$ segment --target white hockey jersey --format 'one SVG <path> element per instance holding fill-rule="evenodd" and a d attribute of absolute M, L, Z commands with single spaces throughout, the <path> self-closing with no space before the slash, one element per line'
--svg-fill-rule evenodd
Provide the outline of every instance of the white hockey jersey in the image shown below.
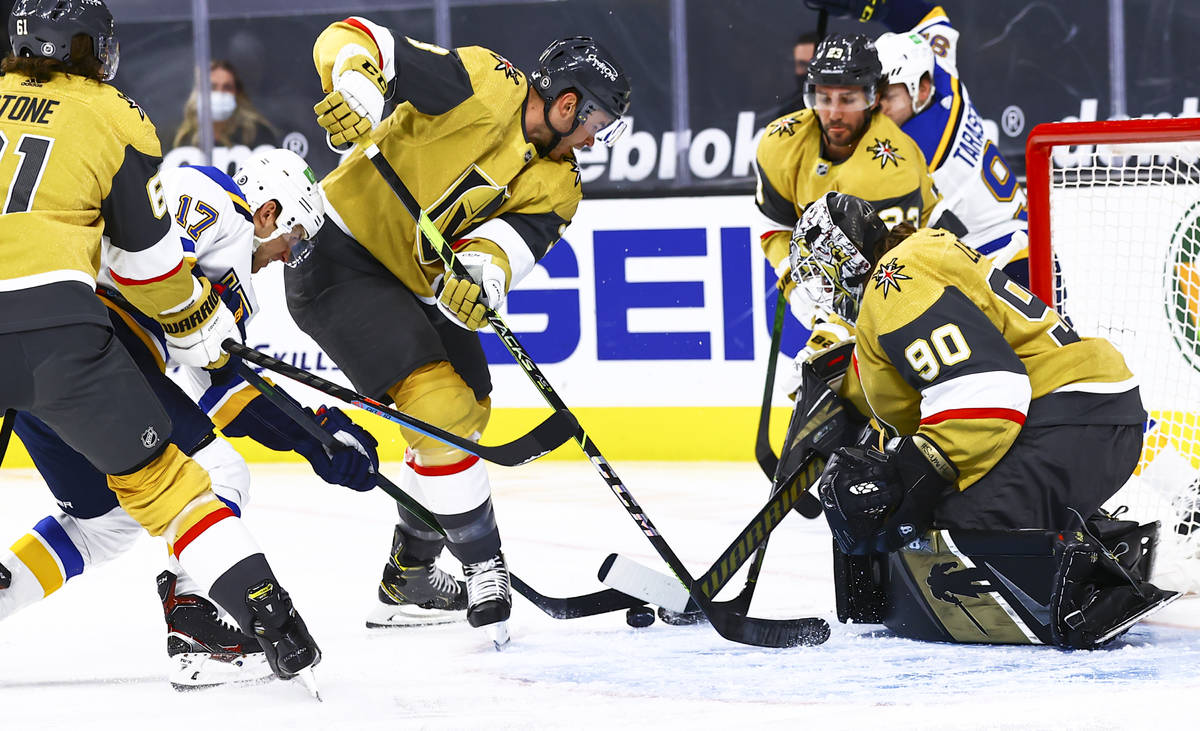
<path fill-rule="evenodd" d="M 190 167 L 163 168 L 159 175 L 166 195 L 168 212 L 172 217 L 172 231 L 182 242 L 186 263 L 210 280 L 243 328 L 259 309 L 251 281 L 253 229 L 252 214 L 241 190 L 227 174 L 214 167 L 196 166 Z M 220 386 L 213 386 L 208 372 L 201 368 L 180 366 L 172 376 L 212 419 L 219 429 L 236 416 L 241 406 L 258 392 L 238 377 Z M 155 350 L 165 369 L 178 366 L 169 359 L 162 328 L 149 318 L 132 316 L 126 321 L 146 336 L 142 339 Z M 115 289 L 107 263 L 103 261 L 97 284 L 108 289 Z"/>
<path fill-rule="evenodd" d="M 934 97 L 930 105 L 903 125 L 902 130 L 917 142 L 925 156 L 929 170 L 947 206 L 969 230 L 961 240 L 992 259 L 1001 269 L 1011 262 L 1027 258 L 1027 221 L 1025 193 L 993 140 L 987 139 L 982 120 L 957 74 L 956 58 L 959 35 L 942 9 L 937 6 L 912 29 L 928 40 L 935 54 Z"/>

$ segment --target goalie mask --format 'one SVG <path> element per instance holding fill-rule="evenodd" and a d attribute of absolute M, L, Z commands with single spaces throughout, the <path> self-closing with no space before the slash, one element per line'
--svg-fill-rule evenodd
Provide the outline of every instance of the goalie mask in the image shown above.
<path fill-rule="evenodd" d="M 887 235 L 887 228 L 869 203 L 854 196 L 830 192 L 809 205 L 794 229 L 789 253 L 792 279 L 821 307 L 831 310 L 850 323 L 855 323 L 867 280 L 874 265 L 874 251 Z"/>

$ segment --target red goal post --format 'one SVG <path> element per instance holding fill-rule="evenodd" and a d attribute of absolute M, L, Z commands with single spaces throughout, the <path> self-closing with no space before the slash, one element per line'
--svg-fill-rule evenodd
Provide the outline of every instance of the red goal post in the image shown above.
<path fill-rule="evenodd" d="M 1200 591 L 1200 117 L 1039 124 L 1031 131 L 1026 146 L 1030 273 L 1032 292 L 1067 316 L 1082 337 L 1105 337 L 1121 351 L 1139 383 L 1144 405 L 1149 415 L 1142 456 L 1133 478 L 1105 507 L 1128 506 L 1130 518 L 1160 521 L 1160 553 L 1154 580 L 1166 588 Z"/>

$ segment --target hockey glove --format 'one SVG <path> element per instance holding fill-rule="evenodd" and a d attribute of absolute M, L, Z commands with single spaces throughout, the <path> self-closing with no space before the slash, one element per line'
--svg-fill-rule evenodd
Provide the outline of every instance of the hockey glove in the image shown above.
<path fill-rule="evenodd" d="M 796 391 L 801 385 L 803 364 L 815 355 L 854 338 L 855 327 L 834 313 L 828 313 L 813 325 L 811 335 L 804 348 L 799 351 L 788 369 L 782 374 L 781 383 L 784 393 L 793 398 Z"/>
<path fill-rule="evenodd" d="M 180 365 L 209 368 L 219 368 L 227 362 L 229 355 L 220 346 L 227 337 L 242 343 L 242 337 L 233 315 L 206 278 L 197 276 L 192 298 L 178 308 L 162 313 L 156 318 L 163 327 L 169 356 Z"/>
<path fill-rule="evenodd" d="M 331 447 L 327 447 L 315 441 L 311 444 L 296 450 L 309 461 L 315 473 L 328 483 L 341 485 L 357 491 L 368 491 L 375 487 L 379 461 L 376 450 L 377 442 L 366 430 L 356 424 L 337 407 L 322 407 L 314 415 L 322 429 L 330 433 L 341 444 Z"/>
<path fill-rule="evenodd" d="M 923 533 L 932 523 L 934 509 L 952 487 L 959 472 L 932 441 L 919 435 L 893 440 L 886 455 L 875 450 L 847 447 L 836 450 L 829 460 L 818 484 L 818 491 L 830 529 L 842 552 L 851 555 L 893 552 Z"/>
<path fill-rule="evenodd" d="M 498 247 L 489 243 L 484 243 L 474 250 L 464 250 L 455 256 L 467 269 L 470 279 L 461 279 L 449 274 L 445 277 L 437 305 L 447 318 L 466 329 L 477 330 L 487 324 L 487 312 L 499 310 L 505 300 L 509 278 L 509 267 L 507 258 Z"/>
<path fill-rule="evenodd" d="M 345 58 L 333 71 L 333 91 L 314 106 L 318 124 L 328 133 L 331 146 L 338 147 L 359 141 L 381 121 L 387 87 L 387 82 L 383 73 L 372 58 L 363 53 Z"/>
<path fill-rule="evenodd" d="M 805 5 L 811 10 L 825 10 L 832 16 L 837 17 L 854 15 L 860 22 L 877 21 L 882 22 L 886 17 L 889 10 L 889 0 L 805 0 Z"/>

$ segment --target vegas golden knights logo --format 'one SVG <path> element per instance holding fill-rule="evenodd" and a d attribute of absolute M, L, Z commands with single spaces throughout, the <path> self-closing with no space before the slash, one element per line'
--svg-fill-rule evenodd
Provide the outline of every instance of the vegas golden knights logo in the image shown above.
<path fill-rule="evenodd" d="M 1165 306 L 1172 337 L 1179 351 L 1193 368 L 1200 371 L 1200 202 L 1196 202 L 1186 211 L 1179 221 L 1173 234 L 1165 268 L 1166 297 Z"/>
<path fill-rule="evenodd" d="M 468 229 L 486 220 L 502 206 L 507 194 L 507 187 L 496 184 L 476 166 L 472 166 L 429 208 L 428 215 L 448 241 L 452 242 Z M 423 263 L 430 264 L 439 260 L 438 254 L 418 231 L 421 241 L 421 257 Z"/>

